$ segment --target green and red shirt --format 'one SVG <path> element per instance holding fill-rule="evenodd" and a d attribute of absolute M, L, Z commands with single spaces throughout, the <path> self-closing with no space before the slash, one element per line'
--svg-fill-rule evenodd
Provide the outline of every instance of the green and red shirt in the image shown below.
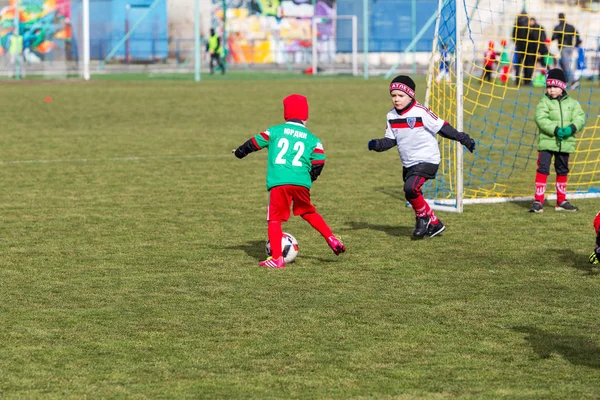
<path fill-rule="evenodd" d="M 310 189 L 312 185 L 311 170 L 315 165 L 324 164 L 326 158 L 322 142 L 302 124 L 289 121 L 284 124 L 273 126 L 253 137 L 252 142 L 257 149 L 268 148 L 268 161 L 266 182 L 267 190 L 279 185 L 296 185 L 306 187 Z"/>

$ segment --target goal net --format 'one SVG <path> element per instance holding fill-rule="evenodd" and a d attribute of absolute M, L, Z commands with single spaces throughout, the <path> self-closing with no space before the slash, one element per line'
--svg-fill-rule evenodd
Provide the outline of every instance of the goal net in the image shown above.
<path fill-rule="evenodd" d="M 568 198 L 595 196 L 600 192 L 600 83 L 598 79 L 600 63 L 599 50 L 600 24 L 596 23 L 598 16 L 597 2 L 578 0 L 440 0 L 436 32 L 428 77 L 427 102 L 430 108 L 476 140 L 477 148 L 474 154 L 463 153 L 453 141 L 441 140 L 442 161 L 437 180 L 427 187 L 426 196 L 437 204 L 462 211 L 462 204 L 533 199 L 538 156 L 537 146 L 539 133 L 534 118 L 535 108 L 545 92 L 545 73 L 550 68 L 562 68 L 569 79 L 567 93 L 579 101 L 586 115 L 585 129 L 576 133 L 576 149 L 569 160 Z M 548 199 L 555 198 L 555 172 L 552 164 L 546 194 Z M 576 28 L 577 36 L 571 33 L 569 26 Z"/>

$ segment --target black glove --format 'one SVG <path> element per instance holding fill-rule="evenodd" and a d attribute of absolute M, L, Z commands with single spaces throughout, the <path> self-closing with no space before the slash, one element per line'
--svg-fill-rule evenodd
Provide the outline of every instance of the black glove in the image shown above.
<path fill-rule="evenodd" d="M 240 149 L 242 148 L 239 148 L 234 151 L 234 155 L 239 159 L 241 159 L 245 157 L 247 155 Z"/>
<path fill-rule="evenodd" d="M 462 144 L 470 151 L 468 152 L 473 153 L 474 151 L 476 146 L 476 142 L 471 138 L 467 136 L 467 137 L 463 142 Z"/>
<path fill-rule="evenodd" d="M 376 140 L 373 139 L 368 142 L 368 149 L 371 150 L 375 150 L 376 146 Z"/>

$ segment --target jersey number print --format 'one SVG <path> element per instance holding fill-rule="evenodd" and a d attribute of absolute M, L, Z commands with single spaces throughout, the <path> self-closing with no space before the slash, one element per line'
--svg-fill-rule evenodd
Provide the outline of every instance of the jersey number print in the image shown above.
<path fill-rule="evenodd" d="M 287 154 L 289 147 L 289 142 L 287 138 L 282 138 L 277 142 L 277 147 L 281 149 L 278 154 L 275 161 L 276 164 L 286 164 L 287 162 L 286 158 L 284 158 Z M 297 166 L 301 168 L 302 164 L 300 160 L 305 150 L 304 143 L 300 142 L 296 142 L 293 147 L 293 152 L 295 152 L 292 162 L 292 166 Z"/>

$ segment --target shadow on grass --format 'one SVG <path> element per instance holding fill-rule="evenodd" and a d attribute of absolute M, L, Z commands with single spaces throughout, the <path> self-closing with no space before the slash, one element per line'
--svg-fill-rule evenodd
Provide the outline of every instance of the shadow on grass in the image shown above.
<path fill-rule="evenodd" d="M 344 261 L 343 259 L 343 255 L 339 257 L 341 257 L 342 258 L 335 257 L 337 258 L 325 258 L 316 256 L 304 255 L 298 255 L 299 259 L 307 259 L 319 261 L 321 263 L 336 263 Z"/>
<path fill-rule="evenodd" d="M 515 331 L 527 334 L 525 339 L 540 358 L 545 359 L 550 358 L 552 354 L 558 354 L 572 364 L 585 366 L 591 368 L 600 369 L 600 347 L 593 343 L 591 339 L 586 337 L 571 335 L 564 335 L 549 333 L 534 327 L 522 326 L 518 326 L 510 328 Z"/>
<path fill-rule="evenodd" d="M 374 190 L 378 192 L 382 193 L 391 197 L 399 200 L 403 203 L 400 204 L 405 204 L 406 202 L 405 194 L 403 190 L 403 184 L 401 181 L 398 186 L 399 187 L 376 187 Z"/>
<path fill-rule="evenodd" d="M 527 200 L 525 201 L 513 201 L 512 204 L 527 211 L 531 208 L 533 200 Z M 544 207 L 545 208 L 549 207 L 548 206 L 545 202 Z"/>
<path fill-rule="evenodd" d="M 216 247 L 214 248 L 229 250 L 240 250 L 244 251 L 247 255 L 259 261 L 263 260 L 267 257 L 265 250 L 265 241 L 257 240 L 249 241 L 244 244 L 237 245 L 224 247 Z M 307 259 L 319 261 L 321 263 L 336 263 L 342 261 L 343 256 L 334 258 L 327 258 L 315 256 L 301 254 L 298 256 L 303 259 Z"/>
<path fill-rule="evenodd" d="M 265 247 L 265 241 L 259 240 L 250 241 L 245 243 L 246 244 L 241 244 L 237 245 L 224 247 L 223 249 L 230 250 L 241 250 L 251 257 L 257 259 L 255 260 L 261 261 L 266 258 Z"/>
<path fill-rule="evenodd" d="M 348 222 L 349 228 L 340 229 L 343 231 L 349 231 L 366 229 L 375 230 L 381 231 L 391 236 L 403 236 L 412 237 L 413 227 L 390 225 L 382 225 L 372 224 L 364 222 Z"/>
<path fill-rule="evenodd" d="M 573 268 L 583 272 L 587 275 L 591 275 L 593 276 L 600 275 L 600 268 L 589 263 L 589 254 L 576 254 L 573 250 L 569 249 L 551 249 L 550 251 L 554 252 L 563 264 L 571 268 Z"/>

